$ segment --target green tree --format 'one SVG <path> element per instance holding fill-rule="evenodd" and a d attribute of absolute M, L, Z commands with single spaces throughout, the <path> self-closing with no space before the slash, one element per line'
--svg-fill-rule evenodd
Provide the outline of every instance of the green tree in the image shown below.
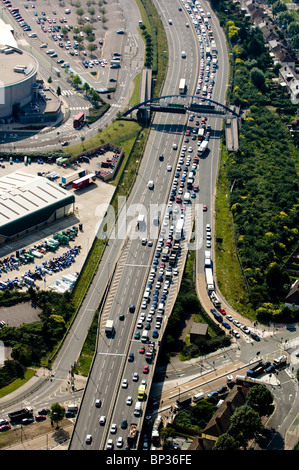
<path fill-rule="evenodd" d="M 248 441 L 256 436 L 256 434 L 263 432 L 264 427 L 259 416 L 257 412 L 252 409 L 249 405 L 243 405 L 236 409 L 234 413 L 230 419 L 230 426 L 228 432 L 235 440 L 240 442 L 240 446 L 246 448 Z"/>
<path fill-rule="evenodd" d="M 262 90 L 265 88 L 265 78 L 264 74 L 259 68 L 255 67 L 253 68 L 252 68 L 250 76 L 251 78 L 252 83 L 259 89 Z"/>
<path fill-rule="evenodd" d="M 226 451 L 231 451 L 240 450 L 240 445 L 238 441 L 232 436 L 227 433 L 223 433 L 218 439 L 216 443 L 214 448 L 215 450 Z"/>
<path fill-rule="evenodd" d="M 56 427 L 58 428 L 59 426 L 59 422 L 62 421 L 65 415 L 65 410 L 59 403 L 55 403 L 51 405 L 50 410 L 49 416 L 52 422 L 56 423 Z"/>
<path fill-rule="evenodd" d="M 250 390 L 247 395 L 247 404 L 261 416 L 268 416 L 273 413 L 274 409 L 273 400 L 273 396 L 266 386 L 262 384 L 258 384 L 253 386 Z"/>

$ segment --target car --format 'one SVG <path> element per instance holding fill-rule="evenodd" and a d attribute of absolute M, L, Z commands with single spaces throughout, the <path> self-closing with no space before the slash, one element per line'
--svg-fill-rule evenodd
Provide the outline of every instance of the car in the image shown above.
<path fill-rule="evenodd" d="M 190 145 L 188 148 L 188 152 L 190 153 L 193 152 L 193 149 Z"/>
<path fill-rule="evenodd" d="M 197 185 L 195 185 L 193 189 L 195 191 L 193 192 L 198 192 L 199 190 L 199 186 Z"/>
<path fill-rule="evenodd" d="M 114 444 L 112 439 L 108 439 L 107 444 L 107 450 L 112 450 L 114 448 Z"/>
<path fill-rule="evenodd" d="M 221 394 L 227 392 L 228 390 L 227 386 L 221 386 L 221 387 L 217 389 L 218 394 Z"/>
<path fill-rule="evenodd" d="M 210 397 L 214 397 L 218 396 L 218 391 L 214 391 L 210 392 L 207 396 L 209 398 Z"/>
<path fill-rule="evenodd" d="M 39 409 L 38 412 L 39 415 L 47 415 L 50 411 L 50 409 L 48 408 L 41 408 L 43 409 Z"/>
<path fill-rule="evenodd" d="M 128 362 L 133 362 L 134 360 L 134 353 L 130 352 L 128 358 Z"/>
<path fill-rule="evenodd" d="M 137 327 L 138 329 L 142 329 L 143 328 L 143 324 L 141 320 L 140 319 L 137 323 Z"/>
<path fill-rule="evenodd" d="M 238 327 L 241 327 L 241 323 L 237 320 L 233 320 L 234 325 Z"/>
<path fill-rule="evenodd" d="M 101 399 L 96 399 L 95 404 L 95 406 L 99 408 L 99 406 L 100 408 L 102 403 Z"/>
<path fill-rule="evenodd" d="M 220 307 L 219 310 L 219 311 L 221 314 L 226 315 L 226 313 L 225 309 L 224 309 Z"/>
<path fill-rule="evenodd" d="M 249 328 L 245 325 L 241 327 L 242 331 L 247 334 L 251 333 L 250 332 Z"/>
<path fill-rule="evenodd" d="M 150 373 L 149 372 L 149 366 L 147 365 L 145 365 L 143 369 L 143 373 L 146 374 Z"/>
<path fill-rule="evenodd" d="M 206 242 L 206 247 L 209 248 L 211 248 L 211 242 L 209 241 Z"/>
<path fill-rule="evenodd" d="M 226 316 L 227 320 L 232 321 L 233 321 L 233 317 L 230 315 L 228 315 Z"/>
<path fill-rule="evenodd" d="M 126 400 L 126 404 L 129 406 L 132 405 L 133 401 L 131 396 L 128 396 Z"/>
<path fill-rule="evenodd" d="M 251 337 L 256 341 L 260 341 L 260 337 L 256 334 L 255 333 L 251 333 Z"/>
<path fill-rule="evenodd" d="M 206 224 L 206 231 L 209 232 L 211 231 L 211 227 L 210 224 Z"/>
<path fill-rule="evenodd" d="M 145 352 L 145 347 L 143 346 L 141 346 L 139 350 L 140 355 L 141 354 L 144 354 Z"/>
<path fill-rule="evenodd" d="M 105 425 L 106 419 L 107 418 L 103 415 L 102 415 L 99 420 L 99 424 L 101 425 Z"/>
<path fill-rule="evenodd" d="M 22 419 L 21 423 L 25 425 L 29 424 L 33 422 L 34 422 L 34 417 L 30 417 Z"/>
<path fill-rule="evenodd" d="M 134 339 L 138 339 L 136 340 L 140 339 L 140 332 L 138 331 L 136 331 L 134 337 Z"/>
<path fill-rule="evenodd" d="M 168 172 L 172 171 L 172 166 L 170 165 L 167 166 L 167 171 L 170 171 Z"/>
<path fill-rule="evenodd" d="M 162 161 L 164 160 L 164 155 L 162 154 L 159 155 L 159 160 Z"/>
<path fill-rule="evenodd" d="M 120 314 L 119 317 L 119 318 L 122 322 L 124 319 L 124 314 Z"/>
<path fill-rule="evenodd" d="M 148 322 L 146 323 L 144 328 L 147 330 L 150 330 L 151 326 L 152 325 Z"/>
<path fill-rule="evenodd" d="M 122 429 L 126 429 L 127 427 L 127 423 L 128 425 L 127 420 L 128 419 L 123 419 L 121 423 L 121 427 Z"/>
<path fill-rule="evenodd" d="M 159 334 L 158 330 L 156 329 L 154 329 L 152 334 L 153 338 L 158 338 Z"/>
<path fill-rule="evenodd" d="M 92 440 L 92 435 L 91 434 L 87 434 L 86 437 L 86 441 L 85 439 L 86 444 L 91 444 Z"/>
<path fill-rule="evenodd" d="M 153 246 L 153 241 L 151 240 L 148 241 L 148 246 L 151 247 Z"/>
<path fill-rule="evenodd" d="M 232 330 L 232 334 L 235 338 L 239 339 L 237 338 L 241 338 L 240 337 L 239 333 L 235 330 Z"/>
<path fill-rule="evenodd" d="M 123 379 L 122 386 L 122 388 L 127 388 L 128 386 L 128 380 L 127 379 Z"/>
<path fill-rule="evenodd" d="M 137 382 L 139 379 L 139 375 L 136 371 L 133 375 L 133 381 Z"/>
<path fill-rule="evenodd" d="M 119 436 L 117 440 L 116 446 L 119 448 L 122 448 L 123 446 L 123 437 L 121 436 Z"/>
<path fill-rule="evenodd" d="M 141 244 L 145 246 L 147 243 L 147 239 L 146 238 L 142 238 L 141 243 Z"/>
<path fill-rule="evenodd" d="M 226 322 L 222 322 L 222 324 L 225 328 L 230 329 L 231 327 L 231 325 L 230 324 Z"/>
<path fill-rule="evenodd" d="M 111 434 L 116 434 L 117 430 L 117 426 L 114 422 L 111 426 L 110 431 Z"/>
<path fill-rule="evenodd" d="M 135 306 L 131 304 L 129 307 L 129 311 L 130 313 L 134 313 L 135 311 Z"/>
<path fill-rule="evenodd" d="M 36 418 L 35 419 L 37 422 L 45 420 L 47 417 L 46 415 L 38 415 L 34 417 Z"/>

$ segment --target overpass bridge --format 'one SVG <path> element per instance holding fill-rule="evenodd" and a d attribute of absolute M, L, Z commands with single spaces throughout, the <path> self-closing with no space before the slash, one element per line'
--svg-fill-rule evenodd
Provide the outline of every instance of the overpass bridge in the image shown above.
<path fill-rule="evenodd" d="M 123 118 L 136 113 L 136 118 L 143 122 L 148 122 L 150 117 L 150 112 L 159 112 L 181 114 L 186 114 L 187 112 L 218 116 L 225 119 L 225 126 L 226 146 L 228 151 L 232 152 L 237 151 L 239 147 L 238 134 L 239 125 L 241 116 L 240 111 L 235 105 L 227 106 L 209 98 L 197 95 L 178 94 L 161 96 L 153 98 L 148 97 L 150 93 L 151 89 L 149 78 L 145 73 L 142 81 L 143 85 L 141 89 L 140 98 L 147 97 L 143 101 L 132 107 L 123 113 Z M 182 98 L 189 101 L 185 104 L 179 102 Z M 172 102 L 175 97 L 178 102 Z"/>

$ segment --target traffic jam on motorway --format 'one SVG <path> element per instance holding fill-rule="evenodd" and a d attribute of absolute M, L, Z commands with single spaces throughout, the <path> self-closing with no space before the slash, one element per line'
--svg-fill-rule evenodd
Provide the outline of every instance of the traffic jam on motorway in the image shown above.
<path fill-rule="evenodd" d="M 141 342 L 138 352 L 144 356 L 147 363 L 143 366 L 142 374 L 148 374 L 155 354 L 155 342 L 161 335 L 166 308 L 166 303 L 173 279 L 179 274 L 178 262 L 187 230 L 186 231 L 187 214 L 199 191 L 196 174 L 199 162 L 199 158 L 204 152 L 200 150 L 204 141 L 208 144 L 211 128 L 207 123 L 207 118 L 190 115 L 189 122 L 183 139 L 183 143 L 178 156 L 168 203 L 164 216 L 161 220 L 157 213 L 154 217 L 152 222 L 159 230 L 159 236 L 157 245 L 143 297 L 134 335 L 134 339 Z M 209 39 L 213 37 L 209 24 L 201 18 L 205 15 L 198 2 L 189 6 L 188 2 L 183 2 L 198 33 L 201 53 L 200 73 L 196 91 L 198 95 L 210 80 L 210 84 L 206 96 L 211 98 L 217 66 L 215 62 L 211 66 L 212 56 L 209 51 Z M 145 395 L 146 382 L 143 378 L 138 389 L 138 397 L 133 397 L 129 395 L 126 399 L 126 405 L 134 404 L 134 416 L 137 418 L 141 416 L 141 410 Z M 135 423 L 131 423 L 128 430 L 128 447 L 132 446 L 138 425 Z M 106 444 L 106 449 L 114 449 L 113 435 L 117 434 L 117 424 L 113 423 L 110 430 L 110 436 Z M 145 216 L 139 215 L 137 225 L 141 233 L 146 226 Z M 141 240 L 141 245 L 152 247 L 154 242 L 144 236 Z M 206 247 L 211 248 L 211 231 L 206 232 Z M 116 448 L 123 448 L 124 441 L 121 435 L 116 441 Z M 155 191 L 155 182 L 150 180 L 147 186 L 149 191 Z M 127 362 L 134 362 L 134 352 L 130 351 Z M 122 388 L 128 388 L 128 379 L 124 378 L 122 382 Z M 127 420 L 123 420 L 119 427 L 123 429 L 127 428 Z M 133 375 L 133 381 L 139 382 L 139 375 L 137 371 Z M 173 170 L 172 165 L 167 165 L 167 171 L 172 174 Z M 158 158 L 159 162 L 164 162 L 164 155 L 160 154 Z M 177 143 L 173 143 L 173 151 L 177 152 L 178 148 Z M 130 305 L 129 312 L 135 312 L 135 305 Z M 86 439 L 87 444 L 92 441 L 89 434 Z M 207 212 L 207 205 L 203 205 L 203 211 Z M 148 444 L 145 440 L 144 449 L 148 448 Z M 102 425 L 106 418 L 102 415 Z M 212 74 L 210 75 L 210 67 L 212 66 Z M 205 101 L 203 96 L 201 102 Z M 186 27 L 190 27 L 187 22 Z"/>

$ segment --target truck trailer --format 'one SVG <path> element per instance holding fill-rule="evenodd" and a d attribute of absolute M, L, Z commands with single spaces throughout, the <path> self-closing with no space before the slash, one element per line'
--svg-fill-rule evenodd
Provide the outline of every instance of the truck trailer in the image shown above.
<path fill-rule="evenodd" d="M 213 272 L 211 268 L 205 268 L 205 273 L 207 289 L 209 291 L 214 291 L 214 285 Z"/>
<path fill-rule="evenodd" d="M 75 189 L 81 189 L 84 187 L 85 187 L 94 182 L 96 175 L 92 173 L 87 175 L 86 175 L 81 178 L 77 179 L 72 182 L 72 187 Z"/>
<path fill-rule="evenodd" d="M 29 418 L 33 417 L 33 409 L 28 407 L 26 407 L 24 408 L 14 412 L 9 413 L 8 416 L 11 423 L 19 423 L 23 420 L 21 419 Z"/>
<path fill-rule="evenodd" d="M 73 182 L 74 181 L 85 176 L 86 174 L 86 170 L 84 169 L 79 169 L 81 170 L 77 170 L 67 175 L 61 177 L 61 183 L 66 185 Z"/>

